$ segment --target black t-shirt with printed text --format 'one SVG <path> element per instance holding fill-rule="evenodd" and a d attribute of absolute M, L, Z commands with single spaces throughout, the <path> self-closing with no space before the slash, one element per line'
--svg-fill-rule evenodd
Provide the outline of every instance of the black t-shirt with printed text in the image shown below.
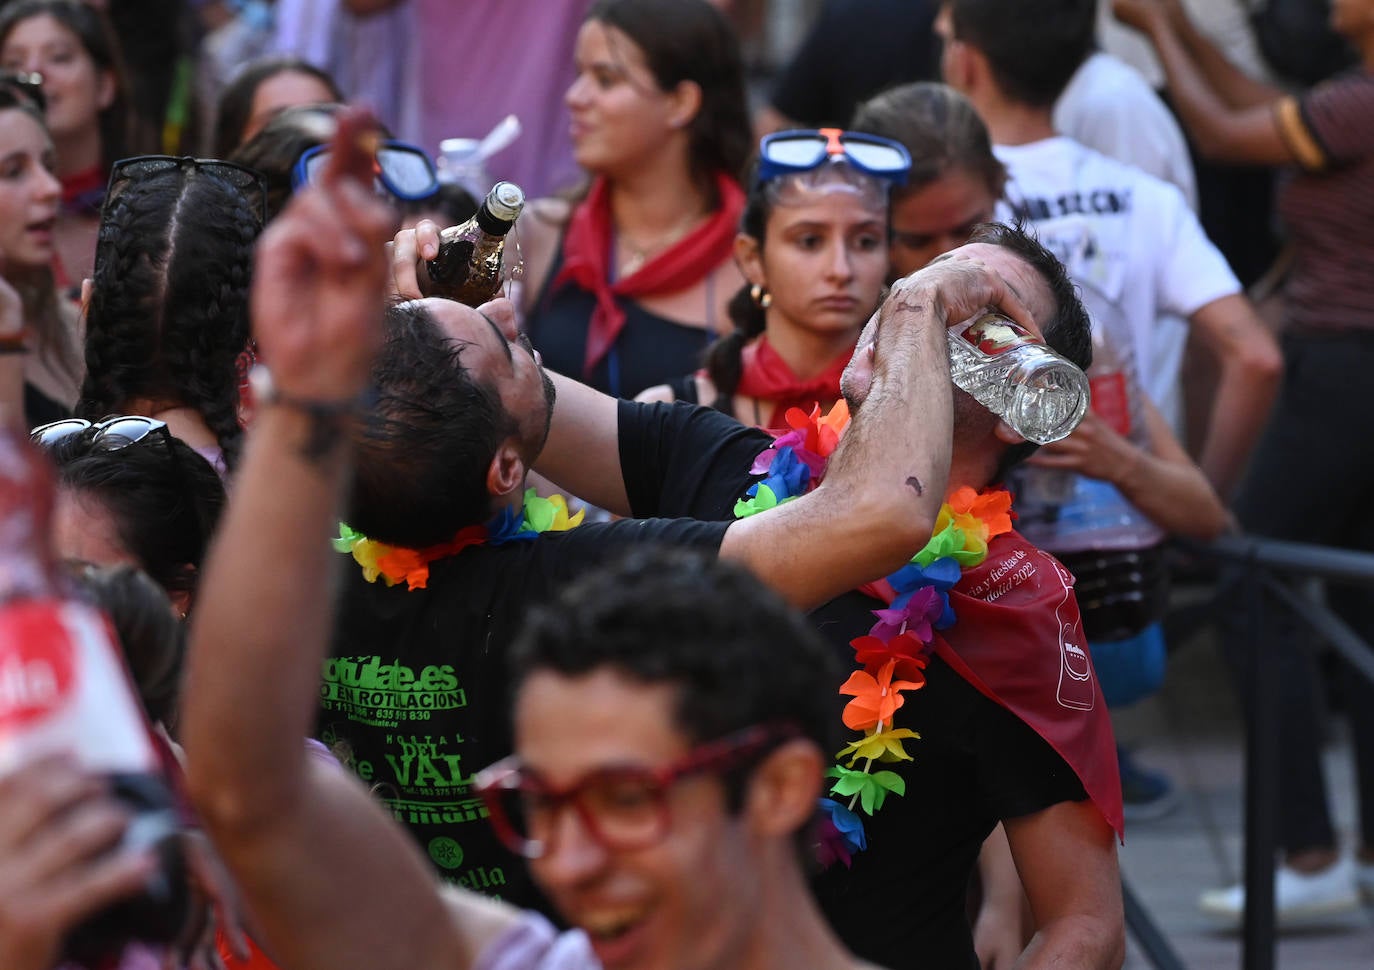
<path fill-rule="evenodd" d="M 433 565 L 428 590 L 414 592 L 368 584 L 351 565 L 321 692 L 320 737 L 327 743 L 345 741 L 356 769 L 419 841 L 444 879 L 525 905 L 540 905 L 521 862 L 497 843 L 466 783 L 474 771 L 510 752 L 509 703 L 505 653 L 529 605 L 546 601 L 576 575 L 637 543 L 657 541 L 717 549 L 737 501 L 751 482 L 751 464 L 772 438 L 709 409 L 688 405 L 619 403 L 620 460 L 634 520 L 594 525 L 497 548 L 475 547 Z M 976 967 L 963 896 L 981 844 L 998 819 L 1030 814 L 1059 802 L 1086 797 L 1073 771 L 1039 736 L 1009 712 L 974 689 L 938 659 L 931 659 L 925 689 L 909 693 L 896 724 L 919 731 L 922 739 L 906 746 L 916 761 L 896 767 L 908 786 L 904 797 L 891 797 L 875 818 L 864 817 L 870 848 L 854 857 L 852 870 L 836 864 L 813 883 L 825 914 L 848 947 L 861 957 L 887 967 Z M 878 602 L 856 593 L 841 597 L 812 614 L 814 622 L 848 664 L 853 658 L 848 641 L 869 631 Z M 835 715 L 838 721 L 844 701 L 836 684 Z"/>
<path fill-rule="evenodd" d="M 552 601 L 559 589 L 589 569 L 616 558 L 632 546 L 657 543 L 716 550 L 730 518 L 707 501 L 714 521 L 632 519 L 584 526 L 498 547 L 477 546 L 432 564 L 427 589 L 414 591 L 367 582 L 356 564 L 347 563 L 329 659 L 323 665 L 317 726 L 318 738 L 345 759 L 412 834 L 445 880 L 520 904 L 539 905 L 522 862 L 499 845 L 469 784 L 473 773 L 511 752 L 509 679 L 505 653 L 531 606 Z M 620 415 L 621 460 L 630 494 L 641 497 L 665 492 L 665 501 L 701 503 L 699 483 L 747 481 L 748 465 L 764 445 L 734 422 L 665 421 L 657 407 L 629 406 Z"/>
<path fill-rule="evenodd" d="M 979 692 L 938 658 L 930 658 L 925 688 L 907 693 L 895 725 L 917 731 L 922 738 L 905 746 L 915 762 L 887 766 L 906 779 L 906 795 L 890 798 L 874 817 L 863 816 L 869 848 L 854 855 L 851 869 L 838 863 L 812 881 L 825 915 L 848 948 L 858 956 L 884 967 L 977 968 L 965 907 L 966 891 L 982 844 L 1000 819 L 1029 815 L 1061 802 L 1087 798 L 1076 773 L 1039 735 L 1008 710 Z M 735 445 L 725 450 L 736 461 L 732 474 L 719 453 L 704 457 L 693 466 L 678 465 L 691 475 L 722 477 L 661 490 L 631 488 L 629 493 L 636 516 L 732 517 L 734 504 L 752 480 L 748 474 L 754 458 L 772 440 L 760 431 L 740 431 L 737 423 L 719 413 L 680 405 L 656 412 L 651 434 L 663 441 L 677 440 L 682 428 L 705 424 L 717 426 Z M 883 605 L 862 594 L 851 592 L 812 612 L 811 619 L 849 667 L 853 662 L 852 639 L 867 633 L 875 621 L 871 611 Z M 836 683 L 835 716 L 838 721 L 847 698 L 839 694 Z M 629 406 L 621 405 L 622 428 Z"/>

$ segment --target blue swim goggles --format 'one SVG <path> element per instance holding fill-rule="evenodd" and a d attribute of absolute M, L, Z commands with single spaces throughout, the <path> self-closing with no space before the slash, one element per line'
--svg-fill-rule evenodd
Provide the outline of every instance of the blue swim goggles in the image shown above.
<path fill-rule="evenodd" d="M 390 195 L 405 201 L 421 200 L 432 196 L 439 188 L 436 169 L 428 154 L 418 147 L 401 141 L 386 140 L 381 142 L 374 159 L 374 172 L 376 183 Z M 303 152 L 293 168 L 291 181 L 293 192 L 314 182 L 322 172 L 329 156 L 329 145 L 318 145 Z"/>
<path fill-rule="evenodd" d="M 913 160 L 904 145 L 886 138 L 834 128 L 786 130 L 765 136 L 761 142 L 757 176 L 760 182 L 766 182 L 783 175 L 811 171 L 831 160 L 843 160 L 862 173 L 900 185 L 905 182 Z"/>

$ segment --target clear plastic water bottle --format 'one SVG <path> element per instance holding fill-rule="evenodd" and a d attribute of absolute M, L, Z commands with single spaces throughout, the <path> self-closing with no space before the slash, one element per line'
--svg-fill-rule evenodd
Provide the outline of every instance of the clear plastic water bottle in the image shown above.
<path fill-rule="evenodd" d="M 1054 554 L 1075 577 L 1084 633 L 1093 643 L 1131 638 L 1161 616 L 1167 600 L 1167 574 L 1160 546 L 1166 534 L 1109 482 L 1088 478 L 1066 470 L 1023 465 L 1013 470 L 1011 484 L 1017 498 L 1018 530 L 1035 545 Z M 1092 412 L 1113 430 L 1144 450 L 1149 448 L 1149 437 L 1128 327 L 1119 315 L 1100 311 L 1093 318 L 1093 366 L 1088 370 Z"/>
<path fill-rule="evenodd" d="M 1130 550 L 1158 544 L 1165 534 L 1109 482 L 1089 479 L 1067 470 L 1026 465 L 1014 471 L 1019 516 L 1018 530 L 1037 545 L 1058 555 L 1089 550 Z M 1091 411 L 1109 427 L 1144 451 L 1150 445 L 1130 336 L 1122 318 L 1101 312 L 1093 321 L 1093 363 L 1087 373 L 1091 394 Z"/>
<path fill-rule="evenodd" d="M 459 185 L 476 199 L 484 198 L 493 184 L 485 164 L 485 157 L 480 154 L 481 140 L 473 138 L 448 138 L 440 143 L 440 153 L 436 161 L 440 181 Z"/>
<path fill-rule="evenodd" d="M 963 328 L 949 330 L 949 362 L 953 382 L 985 407 L 995 413 L 1026 440 L 1043 445 L 1064 438 L 1077 427 L 1089 407 L 1090 394 L 1088 381 L 1082 370 L 1040 342 L 1010 318 L 990 311 Z"/>

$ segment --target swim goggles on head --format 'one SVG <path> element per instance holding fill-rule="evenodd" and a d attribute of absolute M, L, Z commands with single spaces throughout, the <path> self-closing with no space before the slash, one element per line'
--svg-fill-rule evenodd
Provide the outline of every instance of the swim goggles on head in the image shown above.
<path fill-rule="evenodd" d="M 374 173 L 378 184 L 396 198 L 408 201 L 424 199 L 434 194 L 439 187 L 435 166 L 429 156 L 417 146 L 394 140 L 384 140 L 380 145 L 374 159 Z M 318 145 L 303 152 L 293 168 L 291 185 L 294 192 L 315 181 L 323 171 L 329 155 L 329 145 Z"/>
<path fill-rule="evenodd" d="M 836 128 L 781 131 L 765 136 L 760 144 L 760 158 L 757 176 L 760 182 L 766 182 L 783 175 L 809 171 L 817 168 L 828 161 L 845 161 L 862 173 L 900 185 L 905 183 L 912 161 L 908 150 L 896 141 L 868 134 L 849 132 Z"/>

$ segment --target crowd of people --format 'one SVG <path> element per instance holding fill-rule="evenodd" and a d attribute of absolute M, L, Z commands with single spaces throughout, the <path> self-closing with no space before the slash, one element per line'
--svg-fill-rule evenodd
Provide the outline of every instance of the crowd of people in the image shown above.
<path fill-rule="evenodd" d="M 446 968 L 1120 967 L 1126 944 L 1117 849 L 1127 827 L 1168 808 L 1172 784 L 1116 744 L 1110 713 L 1161 688 L 1173 536 L 1206 541 L 1233 530 L 1374 552 L 1360 509 L 1368 438 L 1332 415 L 1361 414 L 1359 369 L 1374 350 L 1374 0 L 1335 0 L 1326 33 L 1341 56 L 1303 89 L 1229 60 L 1215 29 L 1183 0 L 826 0 L 774 89 L 751 103 L 739 30 L 756 5 L 726 0 L 540 0 L 537 30 L 522 0 L 306 0 L 161 2 L 154 24 L 95 0 L 0 1 L 0 457 L 24 441 L 53 473 L 34 535 L 7 525 L 33 482 L 0 468 L 0 614 L 35 588 L 13 556 L 61 563 L 60 589 L 106 612 L 178 808 L 195 892 L 176 940 L 126 940 L 98 955 L 72 947 L 75 930 L 155 878 L 118 785 L 83 766 L 81 748 L 23 757 L 6 738 L 24 692 L 0 687 L 0 967 Z M 1374 684 L 1344 677 L 1362 804 L 1353 849 L 1332 825 L 1321 766 L 1321 670 L 1297 629 L 1282 629 L 1279 918 L 1334 914 L 1374 898 Z M 968 327 L 982 355 L 1035 344 L 1087 375 L 1091 406 L 1070 435 L 1040 447 L 954 382 L 950 346 Z M 506 291 L 475 307 L 430 295 L 424 265 L 502 177 L 532 197 L 508 238 Z M 1216 232 L 1217 201 L 1195 160 L 1251 166 L 1277 200 L 1272 287 L 1247 291 L 1255 242 Z M 1245 893 L 1236 885 L 1203 893 L 1200 908 L 1221 925 L 1240 925 Z M 1332 607 L 1373 641 L 1374 614 L 1355 590 L 1331 589 Z M 510 113 L 521 123 L 515 142 L 474 163 L 473 141 Z M 1227 654 L 1241 675 L 1249 661 L 1240 606 L 1221 617 Z M 1108 44 L 1125 34 L 1154 51 L 1159 88 Z"/>

